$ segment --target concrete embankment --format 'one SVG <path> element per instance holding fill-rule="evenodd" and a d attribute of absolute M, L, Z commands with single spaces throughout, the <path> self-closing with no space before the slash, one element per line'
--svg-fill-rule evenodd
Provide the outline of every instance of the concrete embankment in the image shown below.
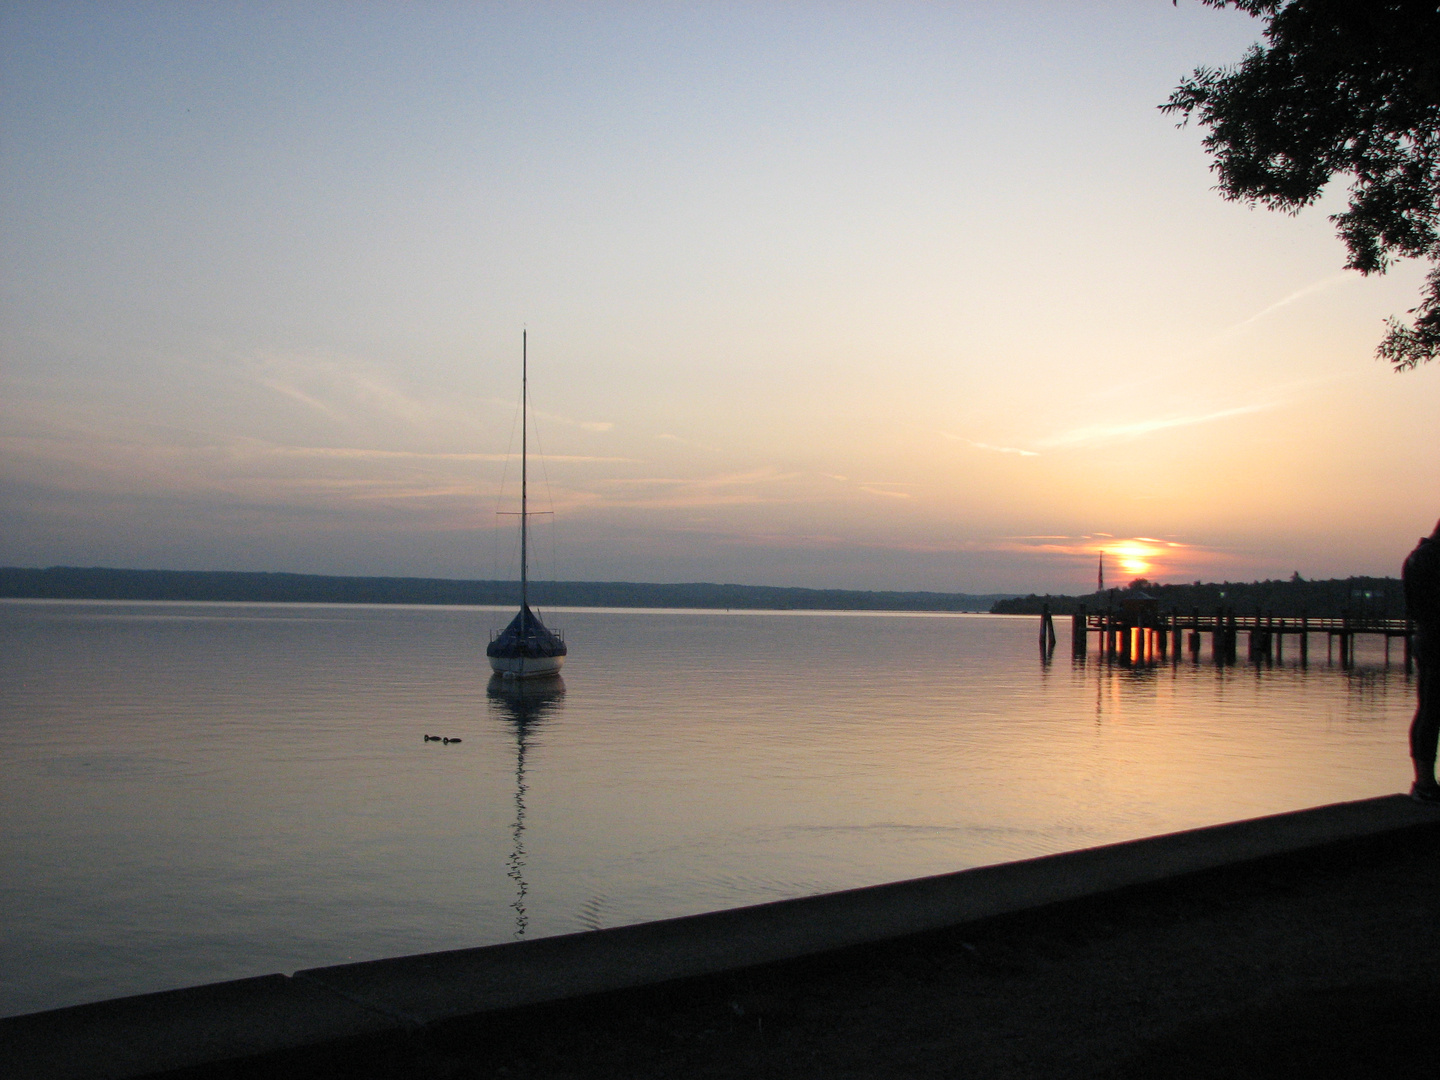
<path fill-rule="evenodd" d="M 1246 863 L 1393 835 L 1438 823 L 1440 812 L 1391 795 L 929 878 L 622 928 L 517 943 L 315 969 L 114 1000 L 0 1020 L 0 1077 L 121 1078 L 315 1054 L 412 1038 L 418 1032 L 464 1018 L 688 979 L 903 938 Z"/>

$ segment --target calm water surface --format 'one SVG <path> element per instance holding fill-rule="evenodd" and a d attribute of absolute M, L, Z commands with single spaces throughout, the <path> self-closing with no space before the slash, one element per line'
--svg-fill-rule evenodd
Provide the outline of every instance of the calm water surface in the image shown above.
<path fill-rule="evenodd" d="M 1009 617 L 571 610 L 551 614 L 572 645 L 563 685 L 517 700 L 490 687 L 482 648 L 512 612 L 456 608 L 0 601 L 0 1015 L 226 978 L 621 924 L 900 879 L 1404 789 L 1413 687 L 1398 664 L 1387 670 L 1376 645 L 1348 672 L 1326 664 L 1324 637 L 1314 638 L 1310 669 L 1182 662 L 1140 670 L 1071 662 L 1064 639 L 1051 665 L 1039 661 L 1035 619 Z M 423 742 L 423 733 L 462 738 L 460 743 Z"/>

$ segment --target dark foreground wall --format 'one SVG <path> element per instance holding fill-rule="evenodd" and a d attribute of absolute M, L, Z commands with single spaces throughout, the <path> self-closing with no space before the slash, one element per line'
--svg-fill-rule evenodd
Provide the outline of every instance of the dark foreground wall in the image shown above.
<path fill-rule="evenodd" d="M 509 605 L 518 601 L 519 582 L 387 577 L 357 577 L 255 572 L 142 570 L 102 568 L 50 567 L 46 568 L 0 568 L 0 597 L 11 598 L 470 605 Z M 705 583 L 671 584 L 619 582 L 569 582 L 531 581 L 531 602 L 546 606 L 709 608 L 832 610 L 982 611 L 1009 594 L 967 594 L 825 590 Z"/>
<path fill-rule="evenodd" d="M 691 979 L 961 926 L 986 919 L 1247 864 L 1440 828 L 1440 811 L 1398 795 L 1290 813 L 952 874 L 640 925 L 480 948 L 344 965 L 255 978 L 0 1019 L 0 1077 L 63 1080 L 140 1077 L 180 1069 L 202 1070 L 191 1075 L 223 1075 L 224 1063 L 289 1061 L 410 1038 L 461 1020 L 523 1007 Z"/>

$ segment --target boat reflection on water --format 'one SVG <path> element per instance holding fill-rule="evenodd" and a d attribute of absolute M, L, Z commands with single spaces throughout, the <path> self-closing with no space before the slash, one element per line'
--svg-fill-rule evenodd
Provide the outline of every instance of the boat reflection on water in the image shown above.
<path fill-rule="evenodd" d="M 515 913 L 515 937 L 524 937 L 528 924 L 526 901 L 528 888 L 524 875 L 527 857 L 524 841 L 527 787 L 525 780 L 526 756 L 530 737 L 546 719 L 558 712 L 565 694 L 565 682 L 559 675 L 521 680 L 504 678 L 498 674 L 490 679 L 487 692 L 492 714 L 514 727 L 516 741 L 516 759 L 515 816 L 512 826 L 513 846 L 507 861 L 507 874 L 515 884 L 516 896 L 510 905 Z"/>

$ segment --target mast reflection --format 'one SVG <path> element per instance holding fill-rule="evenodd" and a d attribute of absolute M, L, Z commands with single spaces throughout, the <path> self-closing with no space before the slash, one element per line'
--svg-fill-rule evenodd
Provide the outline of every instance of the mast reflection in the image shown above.
<path fill-rule="evenodd" d="M 492 713 L 514 728 L 517 748 L 516 764 L 515 817 L 512 826 L 512 849 L 507 861 L 507 874 L 515 884 L 516 895 L 510 906 L 515 912 L 515 937 L 524 937 L 528 924 L 526 901 L 528 889 L 524 874 L 527 858 L 524 841 L 527 786 L 525 780 L 527 744 L 533 732 L 560 707 L 565 691 L 565 683 L 559 675 L 522 680 L 505 679 L 496 674 L 489 682 L 487 691 Z"/>

